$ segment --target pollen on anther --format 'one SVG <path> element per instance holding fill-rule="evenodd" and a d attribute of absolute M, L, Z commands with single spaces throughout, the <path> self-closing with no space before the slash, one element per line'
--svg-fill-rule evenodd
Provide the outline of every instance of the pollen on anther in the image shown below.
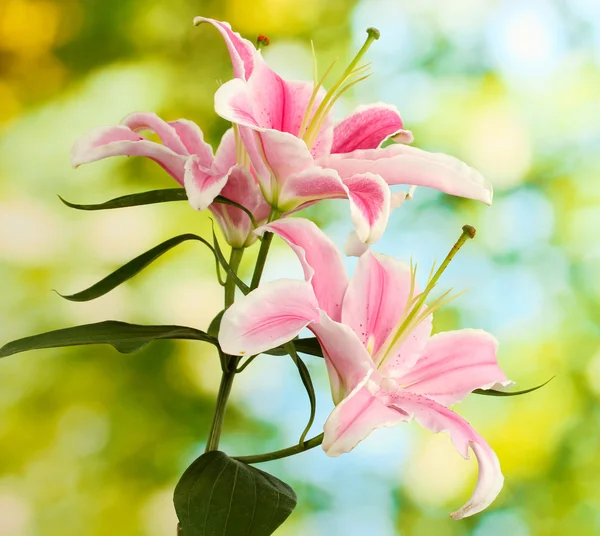
<path fill-rule="evenodd" d="M 266 36 L 262 34 L 259 34 L 257 38 L 257 42 L 258 46 L 268 46 L 270 43 L 270 39 Z"/>

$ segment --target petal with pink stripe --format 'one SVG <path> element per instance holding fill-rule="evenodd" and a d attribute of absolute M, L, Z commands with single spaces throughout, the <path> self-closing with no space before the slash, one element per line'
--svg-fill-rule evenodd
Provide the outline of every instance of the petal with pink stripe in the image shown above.
<path fill-rule="evenodd" d="M 345 399 L 336 406 L 324 425 L 324 437 L 322 448 L 328 456 L 335 457 L 351 451 L 356 445 L 367 437 L 373 430 L 384 427 L 392 427 L 410 418 L 406 412 L 387 406 L 385 401 L 379 398 L 380 387 L 371 378 L 372 370 L 366 376 Z"/>
<path fill-rule="evenodd" d="M 388 393 L 387 400 L 388 405 L 409 414 L 423 427 L 434 433 L 445 432 L 451 437 L 452 442 L 457 450 L 465 459 L 469 459 L 469 448 L 474 452 L 479 466 L 479 472 L 475 489 L 469 501 L 458 510 L 450 515 L 455 519 L 460 519 L 478 513 L 490 505 L 500 492 L 503 486 L 504 479 L 497 456 L 484 439 L 462 418 L 453 411 L 429 398 L 401 390 L 394 393 Z"/>
<path fill-rule="evenodd" d="M 337 154 L 321 158 L 317 161 L 319 165 L 337 170 L 342 178 L 368 172 L 379 175 L 390 185 L 402 184 L 429 187 L 449 194 L 478 200 L 491 205 L 493 192 L 491 184 L 477 171 L 454 157 L 440 153 L 432 153 L 409 146 L 398 144 L 381 149 L 358 150 L 345 154 Z"/>
<path fill-rule="evenodd" d="M 82 164 L 88 163 L 114 156 L 142 156 L 150 158 L 156 162 L 182 185 L 184 181 L 184 167 L 187 157 L 176 153 L 165 146 L 148 140 L 124 126 L 100 127 L 92 130 L 77 140 L 71 149 L 71 164 L 76 167 Z"/>
<path fill-rule="evenodd" d="M 381 103 L 359 107 L 348 117 L 335 126 L 331 153 L 348 153 L 358 149 L 377 149 L 383 141 L 401 132 L 405 132 L 403 128 L 403 124 L 396 106 Z"/>
<path fill-rule="evenodd" d="M 370 173 L 362 173 L 342 180 L 348 191 L 348 197 L 350 201 L 351 216 L 358 238 L 368 244 L 375 243 L 384 233 L 390 215 L 390 197 L 391 193 L 389 187 L 380 176 Z"/>
<path fill-rule="evenodd" d="M 308 324 L 319 320 L 318 304 L 311 286 L 308 282 L 286 279 L 282 279 L 264 284 L 233 304 L 223 315 L 218 338 L 220 346 L 225 353 L 232 355 L 254 355 L 290 341 Z"/>
<path fill-rule="evenodd" d="M 475 389 L 505 388 L 512 385 L 498 364 L 496 355 L 498 342 L 492 335 L 482 330 L 466 329 L 440 333 L 431 337 L 425 346 L 417 362 L 407 374 L 397 378 L 398 383 L 402 384 L 408 391 L 424 395 L 445 405 L 451 405 L 461 400 Z"/>
<path fill-rule="evenodd" d="M 349 326 L 332 320 L 321 310 L 319 322 L 310 324 L 309 328 L 317 337 L 323 351 L 328 371 L 333 401 L 338 404 L 354 390 L 364 379 L 367 374 L 378 375 L 374 368 L 373 361 L 356 335 Z"/>
<path fill-rule="evenodd" d="M 232 63 L 235 78 L 240 78 L 246 80 L 252 75 L 256 62 L 262 61 L 260 55 L 253 44 L 249 40 L 242 38 L 240 34 L 232 30 L 230 24 L 212 19 L 198 16 L 194 18 L 194 24 L 199 25 L 203 23 L 208 23 L 214 26 L 219 32 L 223 38 L 228 49 Z"/>
<path fill-rule="evenodd" d="M 320 230 L 312 221 L 302 218 L 286 218 L 266 225 L 259 230 L 261 234 L 267 231 L 274 233 L 284 239 L 296 254 L 302 265 L 306 281 L 311 283 L 320 307 L 333 320 L 338 322 L 341 318 L 342 303 L 348 283 L 348 277 L 341 254 L 331 239 Z"/>

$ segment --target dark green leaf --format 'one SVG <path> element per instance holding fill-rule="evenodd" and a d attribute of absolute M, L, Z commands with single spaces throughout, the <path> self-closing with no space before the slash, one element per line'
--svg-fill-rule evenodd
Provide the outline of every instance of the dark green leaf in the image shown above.
<path fill-rule="evenodd" d="M 174 498 L 175 509 L 181 525 L 183 536 L 269 536 L 286 520 L 296 506 L 297 498 L 292 488 L 272 475 L 233 459 L 219 451 L 212 451 L 199 456 L 185 472 L 175 489 Z"/>
<path fill-rule="evenodd" d="M 554 377 L 554 376 L 545 382 L 537 386 L 520 391 L 516 391 L 508 392 L 489 389 L 490 390 L 477 389 L 472 392 L 475 394 L 490 396 L 506 397 L 523 395 L 537 390 L 543 387 L 551 381 Z"/>
<path fill-rule="evenodd" d="M 166 252 L 185 241 L 192 240 L 196 240 L 205 244 L 214 254 L 215 252 L 211 244 L 204 239 L 194 234 L 183 234 L 165 241 L 146 252 L 140 255 L 100 281 L 87 289 L 72 295 L 58 294 L 66 300 L 79 302 L 90 301 L 106 294 L 118 286 L 134 276 Z"/>
<path fill-rule="evenodd" d="M 164 189 L 145 192 L 122 196 L 99 204 L 77 204 L 67 201 L 60 196 L 58 196 L 63 203 L 68 206 L 75 209 L 89 211 L 122 208 L 134 206 L 162 203 L 166 202 L 187 200 L 186 192 L 184 188 L 173 188 L 169 189 Z"/>
<path fill-rule="evenodd" d="M 302 381 L 308 396 L 310 404 L 310 413 L 308 422 L 300 437 L 299 444 L 303 444 L 308 433 L 314 422 L 316 411 L 316 396 L 310 373 L 304 362 L 302 360 L 297 354 L 296 350 L 292 342 L 285 344 L 285 346 L 298 369 Z"/>
<path fill-rule="evenodd" d="M 178 339 L 199 340 L 216 344 L 216 340 L 199 330 L 193 328 L 181 326 L 140 325 L 130 324 L 118 321 L 106 321 L 97 323 L 84 325 L 52 331 L 24 338 L 10 342 L 0 348 L 0 358 L 31 350 L 71 346 L 98 344 L 109 344 L 122 353 L 131 353 L 140 349 L 152 341 L 162 339 Z"/>
<path fill-rule="evenodd" d="M 317 338 L 315 337 L 308 337 L 310 338 L 296 339 L 292 341 L 297 352 L 318 357 L 323 357 L 323 352 Z M 263 352 L 270 355 L 288 355 L 288 352 L 283 345 L 276 348 Z"/>
<path fill-rule="evenodd" d="M 223 309 L 212 319 L 207 331 L 208 334 L 215 339 L 217 339 L 220 328 L 221 321 L 223 316 L 225 312 L 225 309 Z"/>
<path fill-rule="evenodd" d="M 319 357 L 323 357 L 323 352 L 321 347 L 316 337 L 312 337 L 308 338 L 300 339 L 294 341 L 294 344 L 297 351 L 305 354 L 314 356 Z"/>

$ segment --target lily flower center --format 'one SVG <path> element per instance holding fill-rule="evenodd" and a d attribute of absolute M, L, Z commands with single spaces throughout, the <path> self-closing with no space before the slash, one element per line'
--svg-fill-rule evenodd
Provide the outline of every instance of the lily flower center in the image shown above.
<path fill-rule="evenodd" d="M 367 72 L 371 63 L 356 67 L 374 41 L 379 39 L 381 33 L 375 28 L 367 28 L 368 37 L 362 47 L 340 77 L 327 92 L 325 96 L 311 118 L 313 107 L 318 91 L 335 63 L 333 62 L 320 80 L 317 80 L 317 72 L 316 59 L 313 46 L 314 72 L 314 88 L 302 121 L 298 136 L 304 140 L 308 148 L 312 148 L 324 121 L 334 104 L 342 94 L 358 83 L 369 77 L 371 73 Z"/>
<path fill-rule="evenodd" d="M 425 290 L 415 297 L 414 293 L 416 286 L 416 266 L 411 265 L 411 281 L 409 295 L 403 312 L 396 326 L 390 333 L 378 352 L 374 360 L 379 363 L 377 368 L 381 369 L 389 358 L 395 354 L 395 350 L 400 346 L 421 322 L 439 308 L 449 303 L 467 291 L 450 296 L 453 289 L 446 291 L 429 305 L 425 306 L 425 301 L 437 283 L 441 276 L 456 254 L 468 239 L 473 239 L 477 231 L 471 225 L 465 225 L 461 235 L 437 270 L 434 275 L 435 262 L 431 270 Z"/>

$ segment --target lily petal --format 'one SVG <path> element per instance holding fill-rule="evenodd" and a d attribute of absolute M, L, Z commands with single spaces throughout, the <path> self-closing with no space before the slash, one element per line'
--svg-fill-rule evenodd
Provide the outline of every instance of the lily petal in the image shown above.
<path fill-rule="evenodd" d="M 278 201 L 278 206 L 281 211 L 289 213 L 311 205 L 320 200 L 327 199 L 336 199 L 349 198 L 348 188 L 344 184 L 334 170 L 324 169 L 320 167 L 314 166 L 301 172 L 288 176 L 284 182 L 279 192 Z M 359 220 L 361 224 L 363 220 Z"/>
<path fill-rule="evenodd" d="M 305 143 L 300 139 L 286 132 L 281 132 L 273 130 L 261 132 L 260 136 L 262 155 L 264 160 L 268 166 L 275 179 L 282 185 L 286 182 L 289 177 L 306 170 L 314 166 L 314 160 Z M 336 177 L 338 173 L 333 173 Z"/>
<path fill-rule="evenodd" d="M 251 76 L 257 61 L 262 61 L 261 57 L 253 44 L 248 40 L 241 37 L 239 33 L 233 31 L 228 23 L 219 21 L 212 19 L 198 16 L 194 18 L 194 25 L 198 25 L 202 23 L 208 23 L 212 25 L 217 29 L 224 39 L 231 58 L 233 68 L 234 76 L 241 79 L 246 80 Z"/>
<path fill-rule="evenodd" d="M 355 231 L 351 231 L 348 236 L 344 248 L 344 253 L 348 256 L 352 256 L 359 257 L 365 253 L 369 249 L 369 245 L 362 242 Z"/>
<path fill-rule="evenodd" d="M 461 400 L 475 389 L 505 388 L 512 385 L 498 364 L 496 357 L 498 342 L 492 335 L 482 330 L 466 329 L 440 333 L 430 338 L 417 362 L 408 373 L 397 379 L 408 391 L 424 395 L 446 406 L 451 405 Z"/>
<path fill-rule="evenodd" d="M 401 318 L 410 294 L 411 280 L 411 270 L 407 264 L 392 257 L 375 253 L 368 251 L 360 258 L 345 295 L 342 313 L 342 323 L 349 325 L 359 338 L 364 347 L 369 349 L 369 353 L 375 356 Z M 416 288 L 415 294 L 419 292 Z"/>
<path fill-rule="evenodd" d="M 254 355 L 290 341 L 308 324 L 319 320 L 319 311 L 317 301 L 311 286 L 303 281 L 283 279 L 264 284 L 233 304 L 223 315 L 218 339 L 223 351 L 231 355 Z"/>
<path fill-rule="evenodd" d="M 362 173 L 343 180 L 344 185 L 348 188 L 348 197 L 350 201 L 351 218 L 356 230 L 357 235 L 360 240 L 368 244 L 376 242 L 384 233 L 390 215 L 390 197 L 391 193 L 388 185 L 380 176 L 370 173 Z"/>
<path fill-rule="evenodd" d="M 382 149 L 360 150 L 345 154 L 337 154 L 320 158 L 316 164 L 337 170 L 342 178 L 368 172 L 380 175 L 390 185 L 403 184 L 430 187 L 452 195 L 474 199 L 488 204 L 492 202 L 492 186 L 480 173 L 454 157 L 445 154 L 428 152 L 406 145 L 397 144 Z"/>
<path fill-rule="evenodd" d="M 348 153 L 360 149 L 377 149 L 383 141 L 400 133 L 404 133 L 402 120 L 396 107 L 392 105 L 381 103 L 360 106 L 348 117 L 334 127 L 334 135 L 331 153 Z"/>
<path fill-rule="evenodd" d="M 158 135 L 163 145 L 178 154 L 186 156 L 190 154 L 185 145 L 178 134 L 177 130 L 171 125 L 163 120 L 154 113 L 146 112 L 137 112 L 129 115 L 122 120 L 121 124 L 135 132 L 142 130 L 152 131 Z"/>
<path fill-rule="evenodd" d="M 214 171 L 223 173 L 227 171 L 237 164 L 236 159 L 236 142 L 233 128 L 230 128 L 223 134 L 215 156 L 211 166 Z"/>
<path fill-rule="evenodd" d="M 155 161 L 182 185 L 184 180 L 184 167 L 187 156 L 180 155 L 163 145 L 150 141 L 129 129 L 127 126 L 121 126 L 101 127 L 94 129 L 83 136 L 76 141 L 71 151 L 71 164 L 76 167 L 82 164 L 97 161 L 107 157 L 116 156 L 143 156 L 148 157 Z"/>
<path fill-rule="evenodd" d="M 349 326 L 332 320 L 321 310 L 319 323 L 310 324 L 309 329 L 316 335 L 323 350 L 324 356 L 328 370 L 333 401 L 338 404 L 361 384 L 367 374 L 371 374 L 379 377 L 371 358 L 356 335 Z"/>
<path fill-rule="evenodd" d="M 213 150 L 210 144 L 206 143 L 202 131 L 198 125 L 191 121 L 186 119 L 179 119 L 168 123 L 174 130 L 189 154 L 198 156 L 203 166 L 209 167 L 213 160 Z"/>
<path fill-rule="evenodd" d="M 222 196 L 247 208 L 253 215 L 258 225 L 262 225 L 267 220 L 271 208 L 265 201 L 256 180 L 247 169 L 241 166 L 234 166 L 229 172 L 226 183 L 221 192 Z M 216 218 L 229 244 L 233 247 L 247 247 L 259 238 L 255 233 L 251 220 L 245 212 L 234 206 L 213 202 L 208 208 Z"/>
<path fill-rule="evenodd" d="M 390 407 L 377 396 L 381 389 L 371 378 L 374 371 L 370 371 L 348 396 L 337 405 L 327 420 L 324 426 L 324 437 L 322 448 L 329 457 L 336 457 L 344 453 L 350 452 L 357 444 L 363 440 L 375 429 L 385 427 L 392 427 L 410 418 L 406 412 Z"/>
<path fill-rule="evenodd" d="M 197 210 L 205 210 L 221 192 L 227 183 L 231 171 L 236 164 L 236 144 L 235 137 L 232 127 L 226 131 L 221 140 L 214 159 L 212 157 L 212 148 L 209 161 L 204 156 L 195 154 L 186 161 L 184 183 L 191 206 Z M 250 200 L 242 197 L 238 202 L 244 204 Z M 256 184 L 255 188 L 258 193 L 260 188 Z"/>
<path fill-rule="evenodd" d="M 389 393 L 388 403 L 394 407 L 411 415 L 423 427 L 435 433 L 442 431 L 449 435 L 456 449 L 465 459 L 469 459 L 469 447 L 473 450 L 479 465 L 479 471 L 477 483 L 474 491 L 468 502 L 458 510 L 450 515 L 455 519 L 460 519 L 477 513 L 489 506 L 501 491 L 504 480 L 496 454 L 482 437 L 463 419 L 453 411 L 429 398 L 401 390 L 394 393 Z"/>
<path fill-rule="evenodd" d="M 305 280 L 311 283 L 320 308 L 334 321 L 340 321 L 342 303 L 349 279 L 340 252 L 330 238 L 321 231 L 312 221 L 302 218 L 289 218 L 277 221 L 264 226 L 257 231 L 262 235 L 266 231 L 274 233 L 286 241 L 298 257 L 304 270 Z"/>
<path fill-rule="evenodd" d="M 269 130 L 288 133 L 297 136 L 312 95 L 314 84 L 310 82 L 286 81 L 269 68 L 266 63 L 260 62 L 247 83 L 237 79 L 226 82 L 216 91 L 214 99 L 216 113 L 226 119 L 241 126 L 263 132 Z M 333 123 L 330 113 L 324 119 L 316 139 L 310 151 L 315 158 L 329 154 L 333 141 Z M 316 110 L 327 92 L 320 88 L 314 101 L 309 119 Z"/>
<path fill-rule="evenodd" d="M 210 169 L 203 168 L 199 156 L 193 155 L 187 159 L 185 166 L 184 184 L 190 205 L 196 210 L 205 210 L 221 192 L 228 180 L 228 172 L 225 174 L 213 175 Z"/>

